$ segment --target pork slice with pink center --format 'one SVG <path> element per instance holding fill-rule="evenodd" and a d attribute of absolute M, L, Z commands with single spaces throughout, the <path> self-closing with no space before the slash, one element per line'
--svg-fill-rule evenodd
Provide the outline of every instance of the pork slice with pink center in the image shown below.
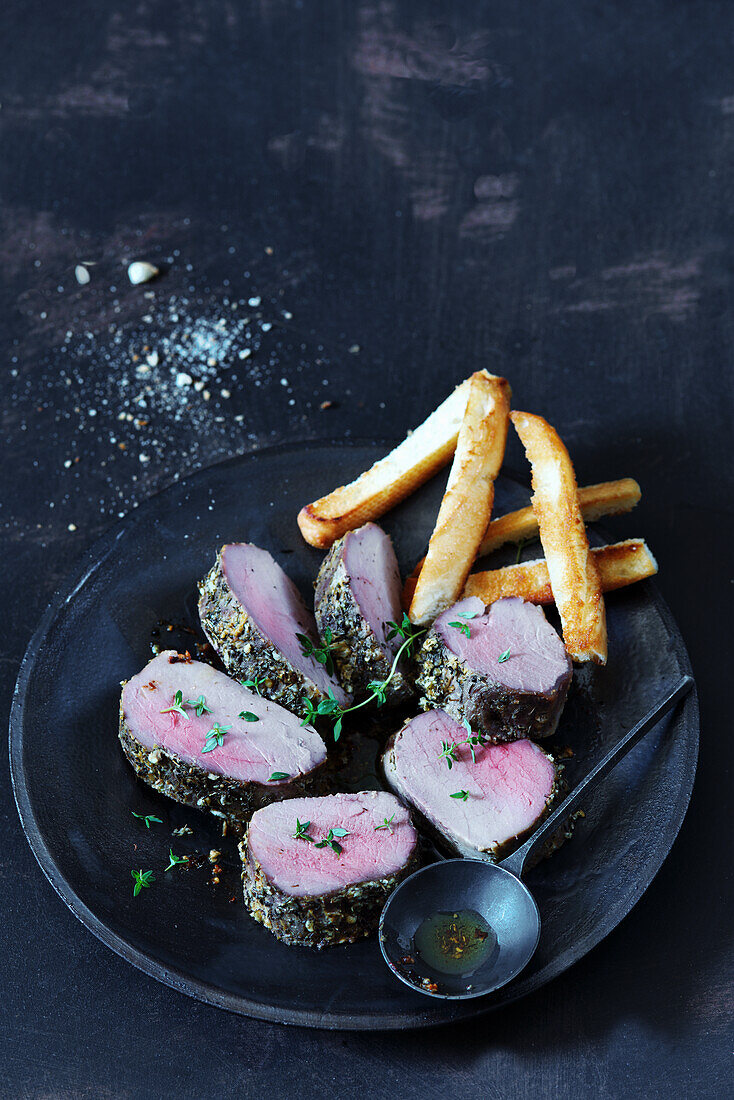
<path fill-rule="evenodd" d="M 478 598 L 472 597 L 460 601 L 437 618 L 418 656 L 419 674 L 416 682 L 423 692 L 424 705 L 443 710 L 458 721 L 466 721 L 495 741 L 548 737 L 556 730 L 565 702 L 572 675 L 572 667 L 561 638 L 546 618 L 542 609 L 519 598 L 504 598 L 486 608 Z"/>
<path fill-rule="evenodd" d="M 369 523 L 336 541 L 322 564 L 317 581 L 315 603 L 316 620 L 322 640 L 332 638 L 334 655 L 342 683 L 347 690 L 359 698 L 368 693 L 370 682 L 387 680 L 399 647 L 404 640 L 389 624 L 400 624 L 402 619 L 400 576 L 396 556 L 389 536 L 377 524 Z M 393 704 L 405 701 L 413 691 L 407 673 L 407 661 L 401 659 L 385 691 L 386 702 Z"/>
<path fill-rule="evenodd" d="M 144 780 L 174 799 L 242 822 L 256 806 L 298 792 L 317 778 L 326 759 L 326 748 L 318 733 L 275 702 L 263 698 L 212 667 L 166 650 L 123 686 L 120 710 L 120 738 L 129 761 Z"/>
<path fill-rule="evenodd" d="M 407 809 L 391 794 L 380 790 L 350 794 L 344 793 L 316 798 L 297 798 L 278 805 L 271 805 L 253 815 L 241 848 L 245 901 L 252 915 L 286 943 L 318 947 L 353 941 L 374 931 L 386 896 L 418 864 L 418 837 Z"/>
<path fill-rule="evenodd" d="M 303 716 L 308 714 L 305 698 L 317 703 L 331 695 L 341 706 L 348 706 L 351 698 L 341 687 L 333 671 L 332 660 L 319 661 L 312 651 L 320 646 L 314 615 L 306 606 L 296 586 L 268 552 L 249 543 L 236 543 L 223 546 L 213 568 L 200 585 L 199 611 L 202 628 L 230 674 L 240 679 L 257 681 L 261 693 Z"/>
<path fill-rule="evenodd" d="M 386 780 L 398 796 L 415 809 L 430 829 L 446 842 L 452 851 L 464 856 L 500 859 L 513 850 L 546 815 L 558 789 L 558 773 L 552 758 L 530 740 L 519 740 L 504 744 L 474 745 L 474 755 L 466 742 L 469 735 L 466 729 L 440 710 L 425 712 L 408 722 L 389 742 L 382 760 Z"/>

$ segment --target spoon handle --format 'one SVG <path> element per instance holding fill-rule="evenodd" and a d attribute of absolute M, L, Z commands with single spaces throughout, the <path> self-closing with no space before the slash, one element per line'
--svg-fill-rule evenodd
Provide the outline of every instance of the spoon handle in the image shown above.
<path fill-rule="evenodd" d="M 673 708 L 677 702 L 689 692 L 695 683 L 692 677 L 685 675 L 670 692 L 607 753 L 521 847 L 500 864 L 521 879 L 528 858 L 533 851 L 550 838 L 605 777 L 661 718 Z"/>

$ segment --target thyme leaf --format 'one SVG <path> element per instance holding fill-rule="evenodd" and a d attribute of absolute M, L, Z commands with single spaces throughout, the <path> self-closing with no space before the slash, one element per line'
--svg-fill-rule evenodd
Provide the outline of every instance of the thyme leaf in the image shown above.
<path fill-rule="evenodd" d="M 291 778 L 290 774 L 281 772 L 273 771 L 269 777 L 268 782 L 274 782 L 283 780 Z"/>
<path fill-rule="evenodd" d="M 449 770 L 451 770 L 454 762 L 458 762 L 457 749 L 456 743 L 452 742 L 442 741 L 442 750 L 439 755 L 439 759 L 445 759 Z"/>
<path fill-rule="evenodd" d="M 149 888 L 152 882 L 156 880 L 153 871 L 131 870 L 131 875 L 134 881 L 133 895 L 137 898 L 142 888 Z"/>
<path fill-rule="evenodd" d="M 317 646 L 308 636 L 302 633 L 296 633 L 296 637 L 301 646 L 302 654 L 306 657 L 311 657 L 319 663 L 323 665 L 330 676 L 334 676 L 334 666 L 332 652 L 334 641 L 332 632 L 328 627 L 324 630 L 322 644 Z"/>
<path fill-rule="evenodd" d="M 392 834 L 392 826 L 395 816 L 395 812 L 388 818 L 384 818 L 383 823 L 374 827 L 374 831 L 386 829 Z"/>
<path fill-rule="evenodd" d="M 369 693 L 362 701 L 350 707 L 345 708 L 337 701 L 331 688 L 328 691 L 328 698 L 323 700 L 315 707 L 308 697 L 304 696 L 302 701 L 306 710 L 306 715 L 300 725 L 312 724 L 318 717 L 326 717 L 333 721 L 333 734 L 335 742 L 339 739 L 342 729 L 342 720 L 345 715 L 361 708 L 375 700 L 381 706 L 385 701 L 385 692 L 396 673 L 401 655 L 406 652 L 419 636 L 427 630 L 414 631 L 408 619 L 408 623 L 412 632 L 408 635 L 396 652 L 389 673 L 383 681 L 372 681 L 369 686 Z M 399 628 L 393 623 L 398 634 L 407 627 L 402 626 Z M 404 621 L 408 618 L 404 614 Z"/>
<path fill-rule="evenodd" d="M 464 801 L 468 800 L 468 792 L 465 790 L 461 790 L 450 794 L 450 798 L 458 799 Z"/>
<path fill-rule="evenodd" d="M 300 839 L 314 844 L 313 838 L 308 835 L 308 829 L 310 828 L 311 822 L 309 821 L 302 823 L 297 818 L 296 830 L 294 834 L 291 834 L 294 839 Z"/>
<path fill-rule="evenodd" d="M 255 722 L 260 720 L 258 716 L 252 712 L 244 710 L 238 714 L 238 717 L 248 722 Z"/>
<path fill-rule="evenodd" d="M 233 727 L 231 725 L 223 726 L 215 722 L 211 730 L 208 731 L 201 752 L 201 754 L 211 752 L 215 748 L 223 746 L 225 734 Z"/>
<path fill-rule="evenodd" d="M 151 822 L 162 823 L 162 819 L 154 815 L 147 815 L 139 814 L 131 810 L 132 815 L 137 818 L 144 821 L 146 828 L 150 828 Z"/>
<path fill-rule="evenodd" d="M 510 658 L 511 652 L 509 648 L 501 654 L 498 658 L 498 663 L 504 663 Z"/>
<path fill-rule="evenodd" d="M 205 713 L 211 713 L 211 709 L 206 704 L 204 695 L 200 695 L 197 700 L 187 700 L 184 705 L 189 706 L 195 709 L 197 717 L 201 717 Z"/>
<path fill-rule="evenodd" d="M 471 637 L 471 631 L 470 627 L 468 623 L 463 623 L 456 621 L 448 623 L 448 626 L 458 629 L 462 633 L 469 638 Z"/>
<path fill-rule="evenodd" d="M 175 866 L 189 862 L 189 856 L 176 856 L 169 847 L 169 863 L 165 870 L 167 872 L 174 868 Z"/>
<path fill-rule="evenodd" d="M 183 695 L 181 690 L 177 690 L 174 695 L 173 702 L 171 706 L 160 711 L 160 713 L 176 713 L 181 715 L 186 718 L 187 716 L 183 703 Z"/>
<path fill-rule="evenodd" d="M 418 631 L 411 622 L 407 613 L 404 612 L 400 624 L 393 621 L 387 621 L 385 624 L 389 629 L 385 636 L 387 641 L 395 637 L 399 636 L 409 643 L 406 652 L 410 656 L 412 646 L 424 632 L 423 630 Z"/>
<path fill-rule="evenodd" d="M 253 676 L 253 678 L 245 680 L 239 680 L 242 686 L 252 689 L 256 694 L 261 695 L 260 685 L 265 682 L 266 676 Z"/>
<path fill-rule="evenodd" d="M 330 847 L 336 854 L 341 854 L 343 847 L 338 842 L 336 838 L 343 838 L 349 835 L 348 831 L 341 828 L 329 829 L 325 838 L 315 844 L 316 848 Z"/>

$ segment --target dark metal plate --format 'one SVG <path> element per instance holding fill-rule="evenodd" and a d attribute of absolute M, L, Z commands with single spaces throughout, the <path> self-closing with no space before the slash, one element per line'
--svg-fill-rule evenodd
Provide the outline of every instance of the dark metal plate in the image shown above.
<path fill-rule="evenodd" d="M 371 1029 L 425 1026 L 475 1015 L 522 997 L 565 970 L 605 937 L 641 897 L 670 849 L 685 814 L 695 774 L 698 744 L 698 709 L 693 696 L 619 766 L 577 827 L 574 839 L 527 876 L 543 917 L 541 943 L 528 969 L 511 984 L 484 999 L 460 1004 L 430 1002 L 395 980 L 382 962 L 376 939 L 319 953 L 282 945 L 246 915 L 239 896 L 235 846 L 212 821 L 156 795 L 138 781 L 123 758 L 116 736 L 119 681 L 138 671 L 149 655 L 150 631 L 160 619 L 194 624 L 193 584 L 208 570 L 219 543 L 246 539 L 268 548 L 307 594 L 322 556 L 302 542 L 295 520 L 299 506 L 360 472 L 387 450 L 384 444 L 320 444 L 287 446 L 239 457 L 195 474 L 152 498 L 91 548 L 68 586 L 54 600 L 29 646 L 17 683 L 10 730 L 11 768 L 16 799 L 24 830 L 44 873 L 74 914 L 105 943 L 146 973 L 200 1000 L 264 1019 L 325 1028 Z M 566 771 L 570 782 L 584 774 L 603 745 L 630 727 L 671 682 L 690 669 L 683 642 L 663 601 L 649 582 L 608 598 L 610 661 L 606 669 L 578 672 L 555 744 L 574 748 Z M 423 552 L 440 499 L 444 479 L 438 478 L 385 519 L 405 571 Z M 176 852 L 221 850 L 224 870 L 219 888 L 211 887 L 207 868 L 163 874 L 170 842 Z M 528 489 L 505 475 L 497 487 L 497 513 L 528 503 Z M 133 899 L 130 870 L 154 868 L 155 886 Z M 164 822 L 147 830 L 131 811 L 156 814 Z M 186 822 L 195 830 L 194 839 L 171 838 L 171 831 Z"/>

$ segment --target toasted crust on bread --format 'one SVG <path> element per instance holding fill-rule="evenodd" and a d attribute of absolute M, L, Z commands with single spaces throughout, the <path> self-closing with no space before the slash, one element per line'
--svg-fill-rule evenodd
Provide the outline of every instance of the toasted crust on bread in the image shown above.
<path fill-rule="evenodd" d="M 470 388 L 470 379 L 467 379 L 417 428 L 400 444 L 351 483 L 341 486 L 326 496 L 303 507 L 298 516 L 298 525 L 305 540 L 314 547 L 327 548 L 348 531 L 358 528 L 368 521 L 377 519 L 408 496 L 449 462 L 455 450 Z"/>
<path fill-rule="evenodd" d="M 432 622 L 438 614 L 456 602 L 462 590 L 490 517 L 494 492 L 494 483 L 502 463 L 507 436 L 511 391 L 507 380 L 481 371 L 471 376 L 469 394 L 451 471 L 425 561 L 412 598 L 409 614 L 412 622 L 421 625 Z"/>
<path fill-rule="evenodd" d="M 579 501 L 574 470 L 567 450 L 556 430 L 538 415 L 515 411 L 510 416 L 525 449 L 532 468 L 533 494 L 531 504 L 537 519 L 554 598 L 560 616 L 564 641 L 569 655 L 578 662 L 593 661 L 603 666 L 607 658 L 607 637 L 605 607 L 598 570 L 591 554 Z"/>
<path fill-rule="evenodd" d="M 545 559 L 539 559 L 488 571 L 478 572 L 469 576 L 463 591 L 462 597 L 475 596 L 488 605 L 505 597 L 520 597 L 535 604 L 546 605 L 554 603 L 549 573 Z M 622 542 L 590 550 L 598 571 L 602 592 L 606 593 L 653 576 L 658 572 L 657 562 L 644 541 L 639 539 L 630 539 Z"/>
<path fill-rule="evenodd" d="M 631 477 L 578 488 L 578 497 L 582 515 L 586 524 L 608 515 L 620 514 L 631 511 L 641 499 L 640 485 Z M 538 537 L 538 524 L 533 508 L 529 506 L 490 521 L 479 551 L 479 557 L 488 554 L 508 543 L 516 543 Z"/>
<path fill-rule="evenodd" d="M 631 477 L 578 488 L 579 501 L 584 521 L 588 523 L 608 515 L 622 514 L 631 511 L 641 499 L 640 485 Z M 531 505 L 490 521 L 476 557 L 482 557 L 508 543 L 518 543 L 538 538 L 538 524 Z M 405 583 L 402 599 L 405 610 L 409 608 L 418 578 L 425 559 L 421 558 Z"/>

